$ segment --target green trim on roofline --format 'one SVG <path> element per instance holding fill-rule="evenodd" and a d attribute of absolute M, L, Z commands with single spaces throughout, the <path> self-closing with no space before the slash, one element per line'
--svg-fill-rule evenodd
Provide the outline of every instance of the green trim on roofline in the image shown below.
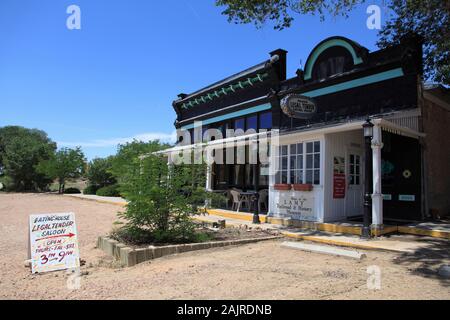
<path fill-rule="evenodd" d="M 355 50 L 352 45 L 348 42 L 342 39 L 331 39 L 321 44 L 316 48 L 313 51 L 305 66 L 304 80 L 309 80 L 312 76 L 312 69 L 316 61 L 320 55 L 322 53 L 326 50 L 330 48 L 335 46 L 339 46 L 343 47 L 349 51 L 353 58 L 354 65 L 357 65 L 363 63 L 362 58 L 358 56 Z"/>
<path fill-rule="evenodd" d="M 387 80 L 399 77 L 404 76 L 402 68 L 397 68 L 391 70 L 368 76 L 349 81 L 326 87 L 302 93 L 301 94 L 311 98 L 325 95 L 366 85 Z"/>
<path fill-rule="evenodd" d="M 204 104 L 208 100 L 212 101 L 215 97 L 219 98 L 222 95 L 228 95 L 228 93 L 236 92 L 236 89 L 243 89 L 249 86 L 253 86 L 256 82 L 263 82 L 270 75 L 267 73 L 258 73 L 255 77 L 251 78 L 247 78 L 247 80 L 238 82 L 216 90 L 214 92 L 203 95 L 198 98 L 193 99 L 186 103 L 183 103 L 181 107 L 184 109 L 188 109 L 203 102 Z"/>
<path fill-rule="evenodd" d="M 245 109 L 215 117 L 201 121 L 201 125 L 206 125 L 226 120 L 233 118 L 235 118 L 254 113 L 271 109 L 271 107 L 272 107 L 270 103 L 265 103 L 267 104 L 264 104 Z M 184 126 L 180 128 L 186 130 L 194 128 L 194 123 Z"/>

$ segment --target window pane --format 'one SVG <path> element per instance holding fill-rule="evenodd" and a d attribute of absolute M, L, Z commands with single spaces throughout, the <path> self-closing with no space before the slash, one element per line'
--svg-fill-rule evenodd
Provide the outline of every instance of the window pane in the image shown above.
<path fill-rule="evenodd" d="M 260 114 L 260 129 L 271 129 L 272 127 L 272 112 L 268 112 Z"/>
<path fill-rule="evenodd" d="M 312 168 L 313 162 L 313 155 L 308 154 L 307 156 L 306 154 L 306 168 L 308 169 Z"/>
<path fill-rule="evenodd" d="M 290 175 L 290 182 L 291 184 L 295 184 L 296 182 L 296 178 L 295 180 L 296 176 L 296 172 L 293 170 L 291 170 Z"/>
<path fill-rule="evenodd" d="M 314 184 L 320 184 L 320 172 L 319 170 L 315 170 L 314 173 Z"/>
<path fill-rule="evenodd" d="M 360 178 L 361 177 L 357 176 L 355 178 L 355 184 L 358 185 L 360 184 Z"/>
<path fill-rule="evenodd" d="M 353 164 L 350 164 L 350 174 L 352 174 L 352 176 L 355 172 L 354 173 L 354 168 Z"/>
<path fill-rule="evenodd" d="M 288 161 L 287 157 L 282 157 L 282 164 L 281 169 L 283 170 L 287 170 L 288 168 Z"/>
<path fill-rule="evenodd" d="M 301 171 L 298 171 L 298 182 L 296 182 L 300 184 L 304 183 L 303 176 L 303 170 L 299 170 Z"/>
<path fill-rule="evenodd" d="M 312 153 L 313 151 L 313 144 L 314 143 L 310 142 L 306 144 L 306 152 L 308 153 Z"/>
<path fill-rule="evenodd" d="M 314 152 L 316 153 L 320 152 L 320 143 L 321 142 L 317 141 L 315 142 L 314 143 Z"/>
<path fill-rule="evenodd" d="M 310 184 L 314 183 L 313 182 L 313 171 L 311 170 L 307 170 L 306 173 L 306 179 L 305 183 Z"/>
<path fill-rule="evenodd" d="M 354 182 L 354 176 L 352 175 L 350 175 L 350 185 L 354 185 L 355 183 L 354 184 L 355 180 Z"/>
<path fill-rule="evenodd" d="M 282 182 L 280 182 L 284 184 L 287 183 L 287 171 L 282 171 L 281 176 L 282 174 Z"/>
<path fill-rule="evenodd" d="M 299 169 L 303 169 L 303 156 L 301 155 L 299 156 L 297 156 L 297 167 L 295 168 Z"/>
<path fill-rule="evenodd" d="M 358 174 L 359 176 L 360 172 L 360 167 L 358 164 L 355 168 L 356 170 L 356 174 Z"/>
<path fill-rule="evenodd" d="M 355 160 L 354 162 L 354 155 L 350 155 L 350 164 L 354 164 Z"/>
<path fill-rule="evenodd" d="M 299 154 L 303 154 L 303 144 L 301 143 L 299 144 L 297 144 L 297 153 Z"/>
<path fill-rule="evenodd" d="M 314 157 L 314 168 L 320 168 L 320 152 L 319 154 L 315 154 Z"/>
<path fill-rule="evenodd" d="M 360 156 L 356 156 L 356 164 L 360 164 Z"/>
<path fill-rule="evenodd" d="M 297 169 L 296 166 L 296 158 L 295 154 L 293 157 L 291 154 L 290 161 L 290 169 L 293 170 Z"/>
<path fill-rule="evenodd" d="M 293 145 L 290 145 L 290 151 L 291 155 L 295 155 L 297 152 L 296 153 L 297 149 L 295 144 L 291 144 Z"/>
<path fill-rule="evenodd" d="M 287 146 L 281 146 L 281 155 L 287 155 L 288 152 L 286 151 L 288 151 Z"/>
<path fill-rule="evenodd" d="M 235 119 L 235 124 L 234 129 L 236 130 L 240 129 L 244 131 L 245 131 L 245 120 L 243 119 L 237 119 L 236 121 Z"/>
<path fill-rule="evenodd" d="M 257 130 L 257 115 L 249 117 L 246 120 L 246 128 L 247 130 L 252 129 Z"/>
<path fill-rule="evenodd" d="M 275 179 L 276 183 L 281 183 L 281 173 L 279 170 L 276 174 L 276 175 Z"/>

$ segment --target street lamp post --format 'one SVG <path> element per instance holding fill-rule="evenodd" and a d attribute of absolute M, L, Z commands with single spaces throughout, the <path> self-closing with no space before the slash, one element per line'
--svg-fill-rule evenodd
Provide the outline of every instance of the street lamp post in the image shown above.
<path fill-rule="evenodd" d="M 372 212 L 372 201 L 371 196 L 372 190 L 371 185 L 371 181 L 370 177 L 372 173 L 372 151 L 371 146 L 373 135 L 373 129 L 374 125 L 368 118 L 367 121 L 362 125 L 363 129 L 365 141 L 365 168 L 364 201 L 363 226 L 362 233 L 362 238 L 370 238 L 371 234 L 370 227 L 370 219 Z"/>

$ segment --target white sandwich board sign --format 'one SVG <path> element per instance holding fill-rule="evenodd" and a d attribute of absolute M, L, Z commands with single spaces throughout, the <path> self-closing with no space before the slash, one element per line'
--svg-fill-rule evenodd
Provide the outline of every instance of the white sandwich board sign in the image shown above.
<path fill-rule="evenodd" d="M 41 273 L 59 270 L 79 268 L 80 266 L 79 251 L 77 235 L 77 231 L 74 213 L 58 213 L 56 214 L 47 214 L 31 215 L 29 223 L 30 249 L 30 254 L 32 273 Z"/>

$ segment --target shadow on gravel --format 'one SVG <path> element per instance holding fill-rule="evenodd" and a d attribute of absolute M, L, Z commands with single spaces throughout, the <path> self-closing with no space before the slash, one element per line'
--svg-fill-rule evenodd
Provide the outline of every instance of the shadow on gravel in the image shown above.
<path fill-rule="evenodd" d="M 450 287 L 450 279 L 443 278 L 438 273 L 439 267 L 444 264 L 450 264 L 450 241 L 446 239 L 428 238 L 416 239 L 416 241 L 425 243 L 427 245 L 413 252 L 403 253 L 393 259 L 395 263 L 406 266 L 411 274 L 413 274 L 428 278 L 439 280 L 443 286 Z"/>

